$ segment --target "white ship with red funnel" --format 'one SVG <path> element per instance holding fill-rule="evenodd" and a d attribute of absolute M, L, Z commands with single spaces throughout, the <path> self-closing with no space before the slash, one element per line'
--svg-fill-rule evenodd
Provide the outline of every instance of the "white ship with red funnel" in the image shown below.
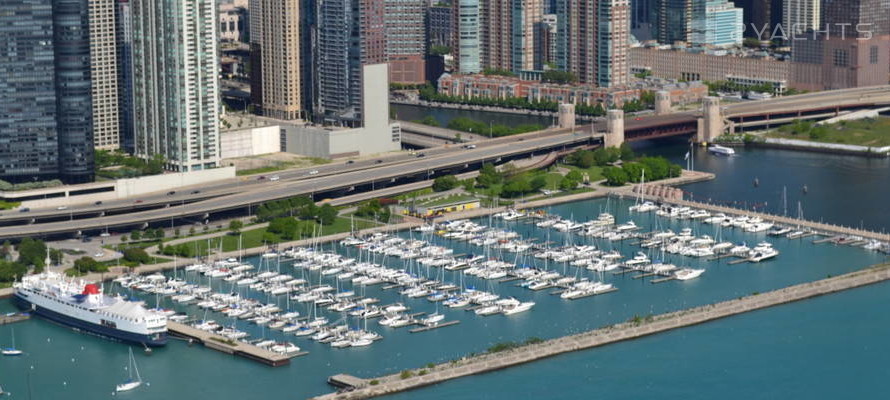
<path fill-rule="evenodd" d="M 167 340 L 167 318 L 162 314 L 146 309 L 142 302 L 126 300 L 122 297 L 105 295 L 98 285 L 80 280 L 67 279 L 58 273 L 52 271 L 23 277 L 21 281 L 14 284 L 14 300 L 19 307 L 32 313 L 72 328 L 112 339 L 155 347 L 165 345 Z"/>

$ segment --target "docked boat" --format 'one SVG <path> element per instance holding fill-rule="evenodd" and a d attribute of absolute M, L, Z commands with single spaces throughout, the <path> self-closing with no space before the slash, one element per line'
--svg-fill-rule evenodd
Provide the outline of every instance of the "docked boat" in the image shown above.
<path fill-rule="evenodd" d="M 14 301 L 17 306 L 34 314 L 73 328 L 116 340 L 141 344 L 147 346 L 164 346 L 167 341 L 167 317 L 162 314 L 145 308 L 142 302 L 130 301 L 118 296 L 114 297 L 105 295 L 98 285 L 80 280 L 67 280 L 61 274 L 52 271 L 23 277 L 21 281 L 14 284 Z"/>
<path fill-rule="evenodd" d="M 688 280 L 693 279 L 698 277 L 706 270 L 702 269 L 699 269 L 683 268 L 678 270 L 674 273 L 674 277 L 679 280 Z"/>
<path fill-rule="evenodd" d="M 708 147 L 708 151 L 713 154 L 717 155 L 721 155 L 728 156 L 735 155 L 735 151 L 731 148 L 714 144 Z"/>
<path fill-rule="evenodd" d="M 755 248 L 751 250 L 748 260 L 752 262 L 760 262 L 777 256 L 780 253 L 772 247 L 770 243 L 759 243 Z"/>
<path fill-rule="evenodd" d="M 140 375 L 132 352 L 132 348 L 128 348 L 129 352 L 128 364 L 127 369 L 129 373 L 129 378 L 123 383 L 116 385 L 116 392 L 122 392 L 129 391 L 133 390 L 137 388 L 142 385 L 142 380 Z M 135 370 L 135 379 L 133 376 Z"/>

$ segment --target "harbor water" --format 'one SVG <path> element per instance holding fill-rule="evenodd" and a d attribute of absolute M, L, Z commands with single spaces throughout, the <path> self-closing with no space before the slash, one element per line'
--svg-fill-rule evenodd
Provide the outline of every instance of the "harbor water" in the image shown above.
<path fill-rule="evenodd" d="M 461 320 L 459 325 L 413 334 L 405 328 L 390 329 L 370 320 L 367 327 L 385 337 L 369 347 L 339 349 L 250 324 L 191 306 L 174 305 L 169 299 L 143 295 L 147 303 L 184 310 L 197 319 L 211 319 L 249 332 L 252 336 L 291 341 L 310 354 L 293 359 L 290 366 L 274 368 L 175 340 L 148 356 L 137 350 L 137 362 L 146 386 L 123 396 L 135 399 L 212 398 L 221 400 L 245 398 L 302 398 L 331 391 L 324 379 L 339 372 L 367 378 L 483 352 L 494 343 L 563 336 L 642 316 L 730 299 L 851 271 L 885 260 L 881 255 L 860 248 L 811 243 L 811 238 L 801 240 L 777 239 L 689 221 L 671 220 L 650 214 L 629 216 L 627 208 L 634 200 L 599 199 L 550 207 L 542 211 L 581 221 L 593 218 L 605 210 L 614 214 L 618 223 L 633 219 L 643 230 L 692 228 L 696 234 L 752 245 L 768 239 L 782 254 L 764 263 L 730 265 L 726 262 L 665 255 L 664 259 L 677 265 L 707 269 L 699 279 L 651 284 L 648 278 L 634 280 L 631 274 L 596 273 L 570 266 L 488 249 L 487 255 L 524 265 L 554 270 L 568 276 L 588 277 L 614 284 L 619 291 L 574 301 L 564 300 L 546 290 L 535 292 L 516 286 L 515 282 L 498 283 L 422 266 L 377 254 L 370 260 L 424 275 L 538 303 L 531 311 L 511 316 L 482 317 L 468 311 L 447 309 L 423 299 L 410 299 L 378 286 L 355 290 L 358 295 L 380 298 L 382 305 L 403 301 L 414 312 L 443 312 L 446 321 Z M 508 383 L 530 370 L 539 382 L 583 382 L 592 387 L 579 388 L 582 397 L 602 394 L 620 398 L 629 387 L 612 375 L 618 371 L 655 385 L 652 393 L 683 370 L 659 363 L 683 363 L 688 358 L 697 362 L 684 371 L 691 374 L 734 369 L 765 351 L 764 357 L 784 357 L 773 347 L 785 333 L 765 330 L 777 328 L 772 313 L 789 316 L 782 306 L 778 311 L 759 312 L 650 338 L 561 357 L 512 370 L 442 385 L 442 393 L 436 388 L 405 394 L 401 398 L 443 398 L 449 393 L 458 397 L 521 398 L 534 390 Z M 38 319 L 0 328 L 0 345 L 7 345 L 14 329 L 17 346 L 28 353 L 22 358 L 0 358 L 0 385 L 16 398 L 53 399 L 74 395 L 91 399 L 114 398 L 113 387 L 126 378 L 127 346 L 83 335 Z M 603 249 L 617 249 L 627 257 L 641 250 L 629 241 L 611 243 L 533 226 L 529 223 L 480 218 L 476 222 L 515 230 L 525 238 L 554 245 L 591 243 Z M 271 296 L 180 270 L 175 273 L 193 282 L 210 283 L 215 291 L 239 293 L 306 314 L 312 312 L 308 306 L 288 301 L 286 296 Z M 293 269 L 288 262 L 261 262 L 259 258 L 252 259 L 257 268 L 286 271 L 313 283 L 337 284 L 332 277 L 320 278 L 319 273 Z M 486 249 L 432 235 L 421 237 L 417 232 L 399 232 L 401 236 L 425 239 L 455 249 L 456 254 L 480 254 Z M 812 344 L 818 346 L 830 332 L 848 332 L 831 325 L 835 319 L 809 321 L 820 326 Z M 331 320 L 349 324 L 354 330 L 365 327 L 359 319 L 321 311 Z M 329 243 L 325 248 L 365 260 L 370 255 Z M 807 307 L 808 313 L 822 313 L 821 300 L 801 303 L 791 307 Z M 677 397 L 692 391 L 699 380 L 692 376 L 676 392 Z M 739 383 L 752 378 L 778 378 L 758 370 L 737 377 Z M 702 335 L 703 343 L 676 344 L 690 335 Z M 876 305 L 887 296 L 868 290 L 875 297 L 866 299 Z M 862 294 L 852 296 L 835 295 L 859 305 Z M 855 311 L 864 307 L 836 305 L 833 310 Z M 722 375 L 708 375 L 714 386 L 714 397 Z M 876 340 L 883 334 L 876 330 L 859 332 Z M 109 291 L 140 295 L 115 285 Z M 781 382 L 769 382 L 779 390 L 793 390 Z M 756 325 L 749 336 L 743 319 Z M 563 398 L 576 398 L 574 389 L 566 390 Z M 8 301 L 2 301 L 0 312 L 12 309 Z M 748 355 L 742 362 L 731 358 L 732 354 Z M 490 387 L 487 379 L 502 379 Z M 596 368 L 609 371 L 592 376 Z M 659 253 L 649 253 L 653 259 L 663 258 Z M 631 390 L 646 390 L 641 383 Z M 348 282 L 339 289 L 353 289 Z M 605 387 L 602 381 L 613 376 Z M 842 359 L 845 365 L 855 360 Z"/>

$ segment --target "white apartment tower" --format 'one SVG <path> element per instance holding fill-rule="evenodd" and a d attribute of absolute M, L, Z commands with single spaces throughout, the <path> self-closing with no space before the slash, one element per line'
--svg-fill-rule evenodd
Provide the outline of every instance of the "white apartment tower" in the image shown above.
<path fill-rule="evenodd" d="M 814 31 L 819 30 L 821 21 L 821 0 L 785 0 L 783 4 L 782 27 L 782 32 L 791 40 L 793 35 L 800 35 L 810 30 Z"/>
<path fill-rule="evenodd" d="M 218 38 L 215 0 L 132 0 L 133 54 L 133 83 L 135 148 L 137 157 L 150 158 L 160 155 L 165 158 L 169 169 L 179 171 L 199 170 L 218 166 L 220 157 L 219 140 L 219 95 Z"/>
<path fill-rule="evenodd" d="M 88 0 L 91 88 L 93 123 L 93 136 L 95 148 L 108 150 L 117 149 L 120 145 L 120 134 L 118 92 L 118 64 L 116 54 L 116 26 L 115 22 L 116 0 Z"/>

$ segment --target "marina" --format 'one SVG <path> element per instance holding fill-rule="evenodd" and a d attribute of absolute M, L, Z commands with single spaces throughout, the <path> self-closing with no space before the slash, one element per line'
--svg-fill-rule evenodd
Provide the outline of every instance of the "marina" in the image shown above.
<path fill-rule="evenodd" d="M 336 276 L 354 271 L 330 272 L 338 266 L 293 267 L 303 261 L 283 253 L 292 246 L 281 247 L 281 272 L 306 281 L 307 291 L 330 285 L 336 305 L 336 293 L 353 291 L 355 298 L 374 298 L 380 308 L 403 304 L 406 316 L 416 319 L 432 314 L 443 314 L 443 322 L 460 320 L 460 328 L 410 333 L 408 329 L 390 328 L 375 323 L 383 317 L 368 318 L 368 329 L 385 337 L 372 345 L 345 350 L 271 327 L 273 320 L 262 325 L 199 308 L 196 301 L 184 305 L 172 299 L 177 294 L 161 295 L 113 285 L 105 290 L 128 293 L 141 297 L 147 304 L 187 314 L 186 323 L 209 319 L 249 334 L 244 343 L 294 342 L 305 354 L 284 367 L 266 369 L 264 365 L 220 352 L 189 348 L 186 341 L 174 340 L 148 357 L 137 355 L 140 372 L 156 381 L 148 388 L 133 392 L 134 398 L 160 398 L 172 396 L 212 396 L 222 399 L 250 396 L 250 390 L 229 385 L 202 385 L 192 388 L 181 378 L 166 375 L 164 388 L 155 384 L 168 370 L 191 369 L 213 382 L 236 381 L 249 374 L 257 385 L 269 387 L 268 393 L 304 398 L 328 392 L 326 379 L 342 372 L 361 377 L 383 376 L 413 369 L 428 363 L 445 364 L 503 341 L 523 341 L 533 336 L 548 340 L 625 322 L 637 316 L 645 317 L 734 299 L 853 271 L 886 259 L 879 252 L 866 250 L 863 243 L 840 238 L 817 245 L 811 240 L 846 235 L 840 234 L 794 238 L 720 227 L 697 220 L 627 212 L 636 197 L 629 191 L 622 200 L 617 197 L 582 198 L 565 204 L 528 203 L 549 216 L 580 222 L 595 221 L 602 212 L 613 214 L 618 226 L 634 220 L 638 236 L 669 230 L 678 233 L 690 227 L 694 238 L 708 235 L 716 239 L 721 228 L 722 240 L 736 244 L 769 241 L 781 254 L 760 263 L 744 262 L 730 267 L 728 263 L 742 258 L 718 255 L 697 257 L 666 253 L 663 259 L 660 249 L 641 247 L 645 237 L 611 240 L 535 226 L 542 219 L 527 217 L 508 221 L 482 214 L 470 220 L 489 229 L 516 231 L 515 239 L 531 245 L 518 253 L 494 245 L 482 246 L 436 234 L 394 229 L 385 230 L 387 235 L 450 249 L 455 259 L 482 257 L 513 265 L 502 278 L 492 273 L 492 279 L 466 273 L 472 266 L 420 264 L 418 258 L 404 259 L 336 243 L 350 235 L 340 235 L 335 242 L 307 241 L 300 245 L 361 262 L 381 265 L 447 286 L 439 291 L 458 294 L 470 287 L 536 305 L 531 310 L 513 316 L 476 314 L 474 306 L 453 309 L 445 305 L 447 298 L 411 297 L 402 290 L 413 288 L 411 284 L 391 283 L 352 284 L 352 278 L 342 278 L 338 289 Z M 43 384 L 36 395 L 59 397 L 73 390 L 101 399 L 121 381 L 119 373 L 102 380 L 78 378 L 82 373 L 66 369 L 51 372 L 59 359 L 75 358 L 79 369 L 102 369 L 99 355 L 114 349 L 111 364 L 126 365 L 126 351 L 121 352 L 118 344 L 101 341 L 43 322 L 16 323 L 16 345 L 30 353 L 42 343 L 54 352 L 39 351 L 21 360 L 38 365 L 32 378 Z M 646 283 L 668 278 L 660 275 L 631 279 L 644 272 L 622 267 L 606 272 L 548 258 L 533 257 L 538 251 L 562 250 L 589 245 L 604 253 L 618 252 L 626 263 L 643 252 L 651 260 L 686 268 L 707 270 L 701 277 L 684 281 L 671 278 L 657 285 Z M 278 315 L 300 312 L 293 322 L 311 322 L 313 305 L 292 299 L 305 291 L 274 295 L 245 286 L 240 296 L 282 308 Z M 604 282 L 619 288 L 618 292 L 571 301 L 553 293 L 565 290 L 554 281 L 566 278 Z M 179 272 L 165 271 L 164 279 L 183 278 L 188 283 L 210 286 L 213 293 L 221 295 L 239 291 L 224 277 L 209 278 L 192 270 L 186 274 L 181 259 Z M 316 310 L 334 326 L 346 325 L 349 330 L 363 330 L 365 319 L 316 305 Z M 536 290 L 523 285 L 527 278 L 514 272 L 541 271 L 558 274 L 551 286 Z M 0 382 L 6 391 L 23 393 L 24 374 L 18 372 Z M 260 249 L 257 255 L 240 261 L 254 265 L 253 274 L 269 266 Z M 46 380 L 47 375 L 64 377 L 68 384 Z M 408 398 L 428 398 L 422 391 L 410 394 Z M 8 333 L 0 331 L 0 344 L 6 344 Z M 167 386 L 178 386 L 175 395 Z M 740 210 L 737 215 L 754 215 Z M 486 213 L 506 211 L 500 208 Z"/>

